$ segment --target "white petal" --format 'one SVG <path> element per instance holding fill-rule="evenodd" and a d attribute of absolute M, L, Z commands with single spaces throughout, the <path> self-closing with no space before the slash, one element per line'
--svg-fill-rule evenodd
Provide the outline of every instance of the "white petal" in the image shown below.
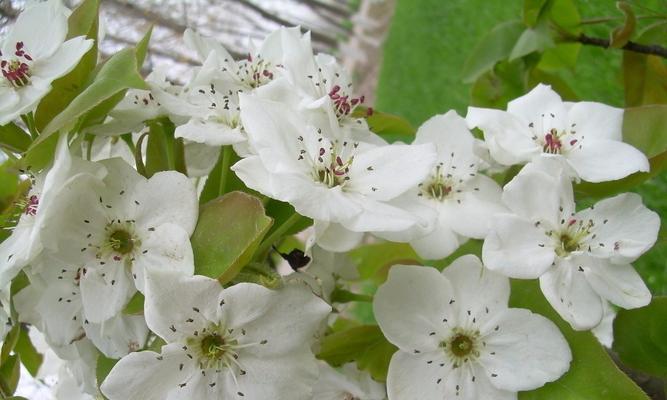
<path fill-rule="evenodd" d="M 387 386 L 388 398 L 391 400 L 439 400 L 445 398 L 445 385 L 446 377 L 449 372 L 449 367 L 440 368 L 435 360 L 433 354 L 411 354 L 401 351 L 397 351 L 392 357 L 390 363 L 387 378 Z M 430 365 L 427 361 L 433 361 Z"/>
<path fill-rule="evenodd" d="M 269 308 L 255 319 L 242 324 L 246 332 L 242 339 L 251 343 L 266 340 L 265 344 L 246 348 L 246 351 L 261 358 L 286 356 L 308 350 L 321 323 L 331 313 L 331 307 L 318 297 L 305 285 L 287 285 L 281 289 L 270 293 L 264 297 L 270 300 Z M 236 317 L 236 321 L 229 323 L 230 327 L 242 325 L 238 318 L 248 320 L 248 315 L 238 315 L 243 311 L 236 308 L 240 303 L 237 298 L 230 297 L 228 289 L 222 294 L 226 302 L 229 297 L 230 302 L 221 308 L 226 315 Z M 259 301 L 261 303 L 262 299 L 247 299 L 247 307 L 251 307 Z"/>
<path fill-rule="evenodd" d="M 276 193 L 271 173 L 267 170 L 259 156 L 248 156 L 235 163 L 231 168 L 244 183 L 248 187 L 272 198 L 276 198 Z"/>
<path fill-rule="evenodd" d="M 169 397 L 170 392 L 177 390 L 179 385 L 191 374 L 194 368 L 194 362 L 187 357 L 180 344 L 175 343 L 164 346 L 160 354 L 150 351 L 134 352 L 123 358 L 116 364 L 100 387 L 101 392 L 110 400 L 163 400 Z M 182 364 L 183 368 L 178 367 Z"/>
<path fill-rule="evenodd" d="M 439 158 L 449 158 L 452 152 L 460 160 L 462 165 L 466 165 L 478 161 L 473 151 L 474 139 L 466 124 L 466 120 L 458 115 L 455 110 L 450 110 L 446 114 L 438 115 L 432 117 L 420 126 L 416 134 L 413 144 L 431 143 L 436 145 L 436 148 Z"/>
<path fill-rule="evenodd" d="M 136 291 L 130 272 L 120 263 L 108 264 L 99 268 L 89 268 L 80 281 L 81 294 L 85 318 L 92 322 L 102 322 L 120 313 L 130 299 Z"/>
<path fill-rule="evenodd" d="M 244 398 L 253 399 L 296 400 L 312 400 L 312 386 L 316 381 L 318 374 L 317 364 L 313 355 L 308 352 L 302 351 L 290 354 L 283 357 L 277 357 L 269 358 L 240 356 L 240 360 L 247 373 L 239 381 L 239 386 L 236 391 L 244 393 Z"/>
<path fill-rule="evenodd" d="M 460 317 L 462 321 L 469 316 L 474 316 L 479 320 L 481 315 L 488 319 L 488 315 L 507 308 L 510 292 L 509 279 L 485 268 L 477 257 L 473 255 L 465 255 L 453 261 L 442 273 L 450 282 L 454 291 L 453 297 L 458 305 L 460 312 Z"/>
<path fill-rule="evenodd" d="M 623 109 L 609 106 L 605 104 L 593 102 L 577 102 L 570 106 L 568 114 L 570 123 L 576 124 L 575 129 L 578 135 L 593 139 L 608 139 L 618 141 L 622 141 Z"/>
<path fill-rule="evenodd" d="M 438 349 L 439 344 L 438 337 L 443 337 L 446 328 L 443 323 L 443 318 L 454 318 L 454 310 L 450 303 L 454 294 L 452 287 L 449 281 L 435 269 L 430 267 L 395 265 L 390 270 L 387 281 L 379 288 L 374 298 L 373 305 L 374 313 L 380 327 L 388 340 L 396 345 L 404 351 L 412 353 L 416 350 L 423 352 Z M 437 335 L 441 331 L 443 335 Z"/>
<path fill-rule="evenodd" d="M 590 139 L 586 138 L 582 143 L 582 148 L 577 147 L 568 152 L 565 156 L 580 178 L 589 182 L 601 182 L 615 180 L 623 178 L 635 172 L 648 172 L 650 168 L 648 160 L 642 152 L 630 145 L 622 142 L 602 139 L 598 140 Z"/>
<path fill-rule="evenodd" d="M 27 7 L 19 16 L 5 38 L 2 50 L 4 54 L 12 54 L 15 50 L 15 44 L 20 41 L 24 42 L 26 52 L 30 54 L 34 59 L 48 57 L 55 52 L 65 39 L 67 32 L 67 10 L 59 0 L 51 1 L 40 3 L 34 3 L 31 7 Z"/>
<path fill-rule="evenodd" d="M 246 140 L 245 136 L 241 132 L 240 127 L 233 128 L 223 123 L 218 123 L 197 118 L 191 118 L 188 123 L 178 126 L 175 131 L 175 137 L 181 137 L 190 140 L 194 142 L 206 144 L 210 146 L 217 146 L 233 144 L 242 142 Z"/>
<path fill-rule="evenodd" d="M 143 316 L 137 316 L 119 315 L 99 324 L 87 323 L 84 324 L 86 335 L 105 356 L 112 358 L 119 358 L 124 356 L 143 347 L 146 341 L 148 333 L 148 329 L 144 320 Z"/>
<path fill-rule="evenodd" d="M 478 175 L 466 183 L 466 191 L 461 193 L 458 201 L 452 201 L 446 202 L 446 207 L 441 207 L 441 212 L 447 212 L 449 215 L 448 219 L 454 231 L 463 236 L 480 239 L 483 239 L 487 234 L 489 230 L 492 218 L 498 213 L 507 212 L 507 210 L 501 203 L 501 190 L 498 184 L 489 177 L 482 175 Z"/>
<path fill-rule="evenodd" d="M 73 70 L 79 62 L 81 58 L 93 45 L 94 41 L 81 36 L 66 41 L 50 58 L 36 60 L 34 67 L 34 74 L 47 81 L 51 81 L 63 76 Z"/>
<path fill-rule="evenodd" d="M 484 339 L 486 346 L 481 356 L 480 362 L 486 370 L 488 378 L 495 387 L 515 392 L 535 389 L 560 378 L 569 368 L 572 356 L 567 342 L 555 324 L 543 316 L 536 314 L 524 309 L 508 309 L 498 314 L 494 322 L 499 329 L 491 331 Z"/>
<path fill-rule="evenodd" d="M 437 260 L 447 257 L 457 249 L 457 248 L 468 240 L 455 233 L 451 227 L 448 219 L 441 213 L 435 225 L 435 229 L 423 236 L 417 238 L 410 241 L 410 244 L 419 256 L 425 259 Z"/>
<path fill-rule="evenodd" d="M 529 122 L 522 119 L 509 113 L 497 110 L 469 107 L 466 118 L 468 125 L 472 128 L 477 127 L 483 131 L 485 141 L 488 146 L 491 156 L 499 163 L 505 165 L 521 164 L 529 161 L 542 152 L 541 149 L 532 138 L 533 134 L 528 126 Z"/>
<path fill-rule="evenodd" d="M 162 271 L 166 271 L 190 275 L 194 274 L 194 258 L 188 233 L 180 227 L 171 223 L 167 223 L 157 227 L 155 231 L 149 232 L 147 236 L 141 243 L 141 253 L 136 255 L 133 264 L 133 273 L 137 275 L 135 282 L 138 289 L 143 292 L 144 284 L 144 278 L 147 270 L 158 269 Z"/>
<path fill-rule="evenodd" d="M 201 276 L 188 276 L 178 273 L 151 270 L 146 276 L 146 289 L 145 312 L 146 321 L 150 329 L 168 342 L 172 342 L 193 336 L 193 332 L 205 328 L 212 322 L 218 323 L 219 298 L 222 287 L 218 281 Z"/>
<path fill-rule="evenodd" d="M 660 226 L 660 219 L 659 215 L 645 207 L 640 196 L 634 193 L 624 193 L 611 198 L 600 201 L 592 208 L 583 210 L 575 215 L 575 219 L 580 219 L 584 221 L 593 220 L 594 224 L 591 235 L 596 234 L 595 238 L 588 239 L 592 249 L 592 254 L 602 257 L 610 257 L 613 262 L 622 263 L 630 263 L 652 247 L 656 240 Z"/>
<path fill-rule="evenodd" d="M 603 316 L 602 299 L 589 284 L 584 273 L 578 269 L 578 265 L 574 264 L 574 260 L 558 259 L 555 266 L 550 270 L 540 277 L 540 287 L 547 300 L 563 319 L 567 321 L 576 330 L 588 330 L 599 324 Z"/>
<path fill-rule="evenodd" d="M 552 264 L 555 258 L 555 251 L 548 236 L 531 222 L 509 214 L 497 214 L 493 221 L 491 229 L 484 242 L 482 250 L 482 255 L 485 267 L 512 278 L 533 279 L 543 274 Z"/>
<path fill-rule="evenodd" d="M 435 147 L 431 144 L 423 144 L 421 145 L 390 145 L 378 147 L 356 154 L 350 169 L 350 180 L 346 186 L 347 190 L 355 191 L 377 200 L 386 201 L 395 198 L 409 189 L 415 187 L 426 178 L 433 168 L 436 158 Z"/>
<path fill-rule="evenodd" d="M 318 245 L 327 251 L 336 252 L 348 252 L 361 243 L 364 233 L 351 231 L 339 224 L 335 223 L 329 223 L 325 221 L 314 221 L 315 236 L 315 240 Z"/>
<path fill-rule="evenodd" d="M 198 205 L 196 188 L 188 177 L 175 171 L 165 171 L 157 173 L 150 178 L 146 184 L 138 188 L 135 198 L 140 204 L 136 221 L 137 226 L 156 227 L 165 223 L 171 223 L 179 226 L 191 235 L 194 230 L 198 215 Z"/>
<path fill-rule="evenodd" d="M 559 95 L 547 85 L 539 84 L 525 95 L 513 100 L 508 103 L 507 110 L 509 113 L 520 116 L 527 121 L 534 122 L 542 121 L 548 113 L 553 113 L 559 119 L 566 119 L 566 107 Z"/>
<path fill-rule="evenodd" d="M 620 307 L 627 309 L 642 307 L 648 305 L 651 300 L 651 293 L 642 279 L 633 267 L 629 264 L 613 264 L 606 260 L 593 257 L 584 256 L 576 257 L 577 261 L 582 267 L 589 283 L 594 290 L 602 297 Z"/>
<path fill-rule="evenodd" d="M 377 232 L 386 232 L 403 231 L 411 228 L 421 221 L 414 215 L 390 204 L 365 198 L 360 195 L 347 194 L 346 198 L 355 202 L 363 211 L 357 215 L 352 216 L 341 221 L 346 228 L 357 232 L 366 232 L 370 231 Z M 339 203 L 339 207 L 346 205 Z"/>
<path fill-rule="evenodd" d="M 563 175 L 555 173 L 563 170 L 551 171 L 544 169 L 547 165 L 552 166 L 552 162 L 545 160 L 537 164 L 531 163 L 525 166 L 504 188 L 502 196 L 504 204 L 516 214 L 533 222 L 547 222 L 552 229 L 558 226 L 561 215 L 560 207 L 574 210 L 574 201 L 571 194 L 572 190 L 569 181 L 563 182 Z"/>
<path fill-rule="evenodd" d="M 196 51 L 200 61 L 205 61 L 211 52 L 215 52 L 220 61 L 227 60 L 233 61 L 233 58 L 219 42 L 211 38 L 203 36 L 194 30 L 187 28 L 184 33 L 183 37 L 185 44 L 190 48 Z"/>

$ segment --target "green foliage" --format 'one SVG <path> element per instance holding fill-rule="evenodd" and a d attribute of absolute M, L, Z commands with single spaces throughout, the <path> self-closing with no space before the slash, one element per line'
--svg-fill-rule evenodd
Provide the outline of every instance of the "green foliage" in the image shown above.
<path fill-rule="evenodd" d="M 473 83 L 483 74 L 491 69 L 499 62 L 508 58 L 522 33 L 524 28 L 520 21 L 508 21 L 497 25 L 486 34 L 470 53 L 463 67 L 463 75 L 462 80 L 466 83 Z"/>
<path fill-rule="evenodd" d="M 102 384 L 104 380 L 108 375 L 119 360 L 106 357 L 100 353 L 97 358 L 96 363 L 96 371 L 95 369 L 97 383 L 98 387 Z"/>
<path fill-rule="evenodd" d="M 0 126 L 0 147 L 14 153 L 22 153 L 27 150 L 31 142 L 30 136 L 22 129 L 13 123 L 9 123 L 3 126 Z"/>
<path fill-rule="evenodd" d="M 272 224 L 272 219 L 266 216 L 263 205 L 258 199 L 243 192 L 232 192 L 211 201 L 201 207 L 199 220 L 191 239 L 195 261 L 195 273 L 221 280 L 223 284 L 232 280 L 246 264 L 250 262 L 255 251 Z"/>
<path fill-rule="evenodd" d="M 655 297 L 649 305 L 638 309 L 630 310 L 620 310 L 614 322 L 614 339 L 613 348 L 618 354 L 623 363 L 633 368 L 661 378 L 667 378 L 667 328 L 667 297 Z"/>
<path fill-rule="evenodd" d="M 334 366 L 340 366 L 349 362 L 356 362 L 358 367 L 369 372 L 374 379 L 382 381 L 386 380 L 386 374 L 391 357 L 398 349 L 386 340 L 381 331 L 377 325 L 362 325 L 348 328 L 328 335 L 322 340 L 320 350 L 317 355 L 319 359 L 323 360 Z"/>
<path fill-rule="evenodd" d="M 16 390 L 20 376 L 20 367 L 21 363 L 19 354 L 15 354 L 8 357 L 0 366 L 0 386 L 1 392 L 9 397 L 9 395 L 13 394 Z"/>
<path fill-rule="evenodd" d="M 567 322 L 561 319 L 548 303 L 542 294 L 537 281 L 521 280 L 513 280 L 510 305 L 514 307 L 527 308 L 552 320 L 558 327 L 568 341 L 573 357 L 570 369 L 562 378 L 533 391 L 520 393 L 519 400 L 591 400 L 595 399 L 614 400 L 644 400 L 649 399 L 630 378 L 621 372 L 591 332 L 585 331 L 574 331 Z"/>
<path fill-rule="evenodd" d="M 144 308 L 145 296 L 140 292 L 136 292 L 128 302 L 123 310 L 123 314 L 134 315 L 139 315 L 143 314 Z"/>
<path fill-rule="evenodd" d="M 32 342 L 29 336 L 27 327 L 21 327 L 16 344 L 14 349 L 15 353 L 20 355 L 21 362 L 32 376 L 36 377 L 39 369 L 43 362 L 44 356 L 37 351 Z"/>

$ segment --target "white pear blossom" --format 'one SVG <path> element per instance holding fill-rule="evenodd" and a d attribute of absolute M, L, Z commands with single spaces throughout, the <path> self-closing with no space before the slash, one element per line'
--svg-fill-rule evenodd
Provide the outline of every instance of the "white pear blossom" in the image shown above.
<path fill-rule="evenodd" d="M 456 260 L 441 273 L 431 267 L 395 265 L 391 268 L 387 282 L 378 289 L 373 304 L 376 318 L 385 336 L 400 349 L 391 358 L 387 380 L 388 400 L 492 399 L 496 400 L 517 399 L 517 392 L 534 389 L 556 380 L 568 370 L 572 356 L 566 341 L 555 325 L 547 319 L 526 309 L 508 308 L 510 288 L 508 279 L 484 268 L 476 256 L 468 255 Z"/>
<path fill-rule="evenodd" d="M 107 357 L 118 358 L 143 347 L 149 333 L 143 316 L 117 315 L 100 323 L 90 322 L 83 311 L 80 284 L 84 271 L 83 267 L 71 267 L 51 258 L 36 261 L 42 265 L 36 267 L 41 272 L 35 275 L 29 274 L 31 284 L 15 295 L 14 304 L 19 314 L 20 322 L 27 322 L 38 328 L 45 336 L 46 340 L 55 350 L 65 348 L 86 337 Z"/>
<path fill-rule="evenodd" d="M 386 400 L 386 391 L 384 385 L 373 380 L 367 372 L 361 371 L 356 367 L 354 363 L 350 363 L 343 366 L 338 370 L 331 367 L 325 362 L 319 361 L 319 378 L 314 387 L 312 400 Z"/>
<path fill-rule="evenodd" d="M 635 172 L 649 170 L 649 164 L 645 155 L 635 148 L 622 142 L 622 132 L 623 110 L 599 103 L 591 102 L 568 103 L 561 100 L 560 96 L 547 85 L 540 84 L 527 94 L 508 103 L 507 111 L 470 107 L 466 118 L 470 127 L 479 127 L 484 133 L 484 137 L 492 157 L 503 165 L 523 164 L 541 157 L 553 157 L 561 160 L 571 168 L 573 177 L 592 182 L 599 182 L 619 179 Z"/>
<path fill-rule="evenodd" d="M 504 189 L 503 200 L 510 212 L 496 215 L 483 247 L 483 257 L 486 267 L 512 278 L 531 279 L 539 278 L 544 295 L 557 312 L 576 329 L 587 330 L 599 324 L 603 316 L 603 301 L 609 301 L 622 308 L 636 308 L 650 303 L 651 294 L 639 275 L 630 264 L 651 247 L 656 240 L 660 224 L 660 216 L 643 206 L 640 195 L 627 193 L 599 201 L 595 206 L 576 212 L 571 183 L 558 162 L 550 159 L 536 164 L 528 164 Z"/>
<path fill-rule="evenodd" d="M 69 10 L 63 6 L 60 0 L 50 0 L 42 3 L 34 2 L 19 15 L 15 23 L 4 37 L 0 46 L 0 69 L 2 73 L 0 80 L 0 125 L 5 125 L 23 114 L 27 114 L 35 109 L 38 103 L 51 89 L 51 82 L 71 71 L 78 63 L 80 59 L 93 45 L 93 41 L 81 36 L 66 40 L 68 25 L 67 17 Z"/>
<path fill-rule="evenodd" d="M 113 369 L 102 385 L 101 390 L 109 400 L 215 399 L 234 398 L 288 400 L 310 399 L 311 389 L 317 378 L 317 363 L 310 349 L 313 335 L 332 308 L 301 285 L 288 285 L 279 291 L 273 291 L 256 284 L 241 283 L 225 289 L 216 280 L 200 276 L 189 277 L 165 272 L 152 272 L 147 276 L 146 319 L 150 328 L 167 342 L 158 353 L 147 351 L 131 354 L 123 358 Z"/>
<path fill-rule="evenodd" d="M 7 285 L 16 275 L 23 268 L 31 262 L 41 253 L 43 248 L 42 237 L 42 232 L 44 228 L 52 223 L 51 218 L 60 211 L 57 205 L 59 197 L 62 193 L 62 187 L 71 181 L 84 176 L 99 178 L 103 177 L 105 172 L 103 167 L 71 156 L 66 135 L 59 138 L 52 165 L 31 179 L 32 185 L 23 202 L 18 205 L 22 208 L 19 219 L 10 236 L 0 244 L 0 287 Z"/>
<path fill-rule="evenodd" d="M 434 116 L 423 124 L 418 130 L 413 144 L 434 143 L 437 150 L 436 164 L 429 176 L 405 194 L 394 203 L 409 211 L 421 216 L 424 224 L 417 225 L 411 230 L 383 236 L 393 240 L 408 241 L 420 256 L 427 259 L 440 259 L 449 255 L 470 238 L 482 239 L 487 235 L 489 220 L 494 214 L 504 210 L 500 200 L 502 190 L 496 182 L 480 172 L 480 167 L 484 166 L 484 161 L 476 155 L 476 140 L 468 129 L 465 120 L 454 111 L 450 111 L 446 114 Z"/>
<path fill-rule="evenodd" d="M 409 145 L 388 145 L 380 146 L 369 143 L 352 141 L 337 125 L 305 126 L 300 113 L 280 103 L 251 96 L 241 96 L 241 114 L 249 140 L 258 155 L 248 157 L 235 164 L 232 168 L 247 186 L 267 196 L 292 204 L 299 214 L 327 223 L 341 225 L 344 232 L 398 231 L 408 229 L 417 222 L 413 215 L 386 203 L 414 187 L 428 175 L 435 161 L 435 150 L 433 144 Z"/>
<path fill-rule="evenodd" d="M 66 204 L 45 229 L 45 240 L 48 235 L 48 246 L 65 263 L 81 268 L 80 285 L 84 314 L 90 322 L 102 322 L 116 315 L 136 292 L 143 289 L 145 271 L 151 268 L 176 271 L 186 274 L 193 274 L 193 256 L 189 238 L 195 227 L 198 209 L 196 192 L 193 184 L 187 177 L 174 171 L 160 172 L 147 179 L 141 176 L 121 159 L 113 159 L 100 162 L 110 173 L 103 179 L 78 179 L 70 182 L 62 188 L 65 193 L 59 200 Z"/>

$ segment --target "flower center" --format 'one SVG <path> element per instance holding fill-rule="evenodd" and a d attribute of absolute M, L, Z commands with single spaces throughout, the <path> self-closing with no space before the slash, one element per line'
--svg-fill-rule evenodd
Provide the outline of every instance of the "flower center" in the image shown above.
<path fill-rule="evenodd" d="M 480 354 L 480 335 L 479 331 L 459 328 L 455 328 L 452 335 L 447 339 L 441 342 L 440 347 L 443 348 L 447 356 L 452 360 L 455 367 L 459 367 L 463 363 L 476 359 Z"/>
<path fill-rule="evenodd" d="M 593 226 L 593 221 L 589 220 L 586 224 L 583 220 L 577 220 L 573 218 L 566 221 L 562 221 L 563 226 L 560 232 L 555 236 L 556 243 L 555 252 L 560 257 L 567 257 L 570 253 L 581 250 L 586 238 L 591 234 L 591 230 Z"/>
<path fill-rule="evenodd" d="M 229 347 L 224 337 L 218 334 L 213 334 L 204 337 L 201 341 L 200 345 L 201 351 L 203 356 L 209 360 L 214 361 L 218 361 L 222 359 L 227 351 Z"/>
<path fill-rule="evenodd" d="M 16 49 L 14 55 L 16 58 L 11 60 L 3 59 L 0 62 L 0 70 L 7 81 L 16 88 L 22 87 L 28 85 L 30 82 L 31 73 L 29 63 L 34 59 L 24 50 L 24 46 L 23 42 L 17 42 L 15 48 Z"/>
<path fill-rule="evenodd" d="M 338 119 L 340 119 L 349 116 L 356 107 L 364 102 L 366 96 L 353 97 L 341 91 L 341 87 L 335 84 L 329 92 L 328 95 L 334 104 L 334 110 Z"/>
<path fill-rule="evenodd" d="M 35 216 L 37 212 L 39 204 L 39 198 L 35 195 L 31 195 L 28 200 L 24 208 L 24 214 L 26 215 Z"/>
<path fill-rule="evenodd" d="M 132 252 L 134 248 L 135 242 L 134 238 L 131 233 L 125 230 L 120 229 L 113 232 L 109 237 L 109 241 L 112 249 L 116 252 L 124 255 Z"/>
<path fill-rule="evenodd" d="M 328 152 L 324 147 L 320 148 L 314 167 L 314 179 L 330 188 L 338 186 L 344 186 L 346 182 L 350 179 L 349 175 L 350 169 L 355 156 L 351 156 L 345 160 L 332 144 Z M 346 141 L 343 146 L 346 147 L 347 143 Z"/>
<path fill-rule="evenodd" d="M 240 81 L 249 87 L 253 89 L 264 85 L 273 80 L 274 76 L 273 69 L 274 69 L 271 63 L 265 60 L 259 55 L 253 59 L 252 54 L 248 54 L 247 58 L 239 62 L 236 74 Z"/>
<path fill-rule="evenodd" d="M 452 193 L 454 186 L 453 179 L 448 175 L 444 175 L 442 165 L 437 165 L 434 172 L 428 180 L 418 186 L 422 189 L 418 196 L 422 196 L 442 202 Z"/>

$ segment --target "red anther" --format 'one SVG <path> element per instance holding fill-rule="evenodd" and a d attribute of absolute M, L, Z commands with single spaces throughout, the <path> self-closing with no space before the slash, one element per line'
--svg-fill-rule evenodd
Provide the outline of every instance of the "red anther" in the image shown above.
<path fill-rule="evenodd" d="M 571 146 L 573 146 L 579 141 L 576 139 L 574 139 L 569 142 Z"/>
<path fill-rule="evenodd" d="M 568 227 L 569 227 L 575 224 L 576 223 L 576 219 L 570 219 L 568 222 Z"/>
<path fill-rule="evenodd" d="M 20 41 L 16 43 L 16 50 L 20 50 L 24 47 L 24 43 L 21 41 Z"/>
<path fill-rule="evenodd" d="M 252 62 L 253 60 L 252 56 L 249 52 L 247 56 L 247 61 Z"/>
<path fill-rule="evenodd" d="M 363 103 L 365 101 L 365 97 L 363 94 L 361 97 L 360 95 L 359 102 L 359 103 Z"/>
<path fill-rule="evenodd" d="M 121 257 L 117 255 L 114 255 L 113 258 L 115 261 L 120 261 L 121 259 Z"/>
<path fill-rule="evenodd" d="M 325 154 L 325 150 L 324 148 L 320 148 L 319 152 L 319 156 L 323 156 Z"/>
<path fill-rule="evenodd" d="M 344 165 L 342 160 L 340 156 L 337 156 L 336 159 L 336 161 L 339 166 L 343 166 Z"/>
<path fill-rule="evenodd" d="M 366 111 L 366 116 L 369 117 L 373 115 L 374 113 L 374 109 L 372 107 L 368 107 Z"/>

